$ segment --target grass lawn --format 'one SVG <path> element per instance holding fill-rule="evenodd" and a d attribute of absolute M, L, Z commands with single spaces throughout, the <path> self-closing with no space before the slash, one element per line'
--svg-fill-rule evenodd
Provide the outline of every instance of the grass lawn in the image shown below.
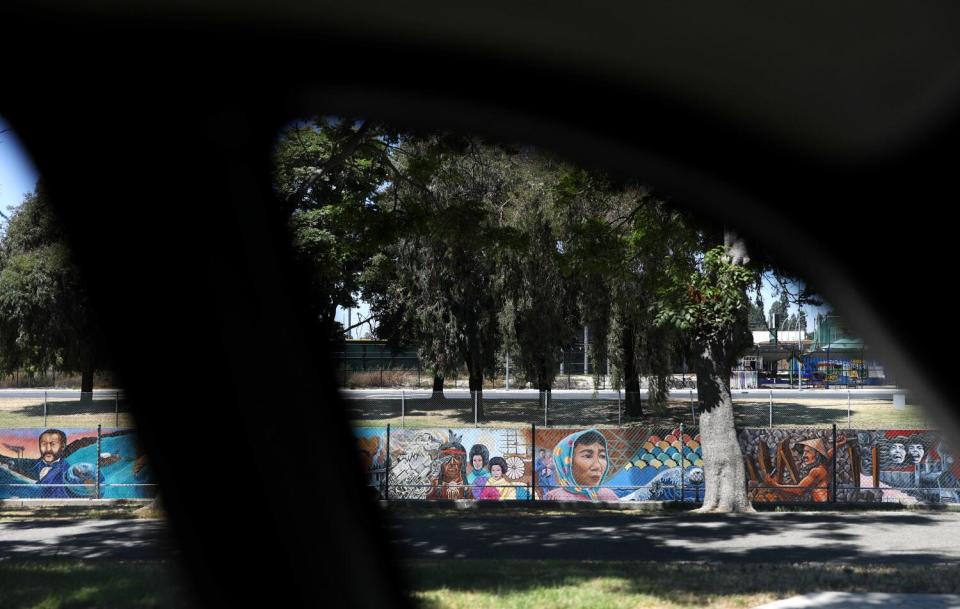
<path fill-rule="evenodd" d="M 0 395 L 0 428 L 45 427 L 70 428 L 94 428 L 99 424 L 106 428 L 112 428 L 118 425 L 115 411 L 118 405 L 112 396 L 81 402 L 79 398 L 69 399 L 60 398 L 47 400 L 47 422 L 44 426 L 44 405 L 42 397 L 9 397 Z M 119 427 L 133 427 L 133 419 L 128 411 L 129 407 L 125 400 L 120 400 Z"/>
<path fill-rule="evenodd" d="M 3 560 L 0 564 L 0 606 L 4 609 L 75 609 L 84 608 L 135 609 L 194 607 L 174 565 L 165 561 L 109 561 L 49 560 L 37 561 Z"/>
<path fill-rule="evenodd" d="M 472 404 L 469 400 L 452 399 L 436 402 L 426 399 L 406 399 L 406 414 L 401 421 L 399 399 L 379 398 L 347 399 L 350 417 L 356 427 L 383 427 L 440 428 L 474 426 Z M 796 399 L 775 402 L 773 424 L 777 427 L 828 427 L 834 424 L 841 428 L 848 428 L 846 395 L 833 399 Z M 919 406 L 908 404 L 904 410 L 895 410 L 890 400 L 872 399 L 852 399 L 850 403 L 850 426 L 855 429 L 930 429 L 932 424 Z M 553 400 L 549 422 L 554 426 L 575 426 L 618 427 L 617 401 L 585 399 L 581 400 Z M 530 423 L 543 424 L 543 408 L 535 401 L 484 399 L 486 420 L 478 423 L 479 427 L 508 427 L 529 428 Z M 689 401 L 671 401 L 666 412 L 659 416 L 651 414 L 638 420 L 622 419 L 622 426 L 673 426 L 683 423 L 689 425 L 692 420 Z M 737 427 L 766 427 L 769 423 L 769 401 L 734 399 Z"/>
<path fill-rule="evenodd" d="M 804 593 L 819 591 L 956 593 L 960 590 L 960 565 L 913 566 L 806 564 L 705 564 L 693 563 L 556 561 L 412 560 L 404 562 L 414 598 L 426 609 L 474 609 L 481 606 L 503 609 L 682 609 L 750 607 Z"/>
<path fill-rule="evenodd" d="M 87 519 L 110 519 L 165 518 L 164 514 L 146 502 L 139 502 L 118 500 L 109 504 L 88 506 L 84 505 L 52 505 L 46 506 L 41 504 L 22 507 L 18 505 L 7 506 L 0 502 L 0 522 L 30 519 L 76 520 Z"/>

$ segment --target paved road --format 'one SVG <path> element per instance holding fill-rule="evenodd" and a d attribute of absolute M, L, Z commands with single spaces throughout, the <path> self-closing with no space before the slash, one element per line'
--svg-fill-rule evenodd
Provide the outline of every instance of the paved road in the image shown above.
<path fill-rule="evenodd" d="M 790 389 L 732 389 L 734 399 L 745 399 L 768 400 L 771 395 L 775 401 L 787 399 L 812 399 L 845 400 L 847 396 L 847 389 L 806 389 L 802 390 Z M 400 399 L 402 392 L 398 389 L 358 389 L 356 390 L 341 390 L 341 395 L 348 399 Z M 539 396 L 537 390 L 484 390 L 483 395 L 486 399 L 526 400 L 537 401 Z M 894 393 L 908 394 L 908 390 L 888 388 L 868 388 L 850 389 L 850 396 L 855 399 L 878 399 L 891 400 Z M 593 399 L 593 392 L 589 390 L 553 390 L 551 394 L 552 400 L 574 400 Z M 444 389 L 444 397 L 465 399 L 470 397 L 469 391 L 465 389 Z M 672 389 L 671 396 L 676 399 L 683 399 L 691 397 L 697 398 L 697 390 L 683 389 Z M 406 397 L 412 399 L 427 398 L 432 394 L 428 388 L 423 390 L 404 390 Z M 597 393 L 598 398 L 606 400 L 617 400 L 617 391 L 604 390 Z M 647 390 L 641 390 L 641 396 L 646 398 Z"/>
<path fill-rule="evenodd" d="M 453 517 L 403 518 L 392 525 L 400 555 L 413 558 L 558 559 L 589 560 L 722 561 L 773 562 L 839 561 L 843 562 L 898 563 L 960 562 L 960 513 L 895 512 L 793 513 L 762 513 L 738 516 L 681 514 L 666 515 L 629 513 L 605 515 L 512 517 L 498 509 L 498 513 Z"/>
<path fill-rule="evenodd" d="M 894 512 L 795 513 L 763 513 L 741 516 L 703 516 L 685 513 L 666 515 L 629 512 L 570 516 L 528 515 L 514 517 L 502 509 L 497 513 L 394 518 L 390 527 L 399 556 L 414 558 L 443 558 L 614 560 L 793 562 L 825 561 L 912 564 L 960 561 L 960 513 Z M 21 520 L 0 523 L 0 558 L 62 557 L 143 560 L 170 558 L 177 554 L 162 520 Z"/>
<path fill-rule="evenodd" d="M 64 520 L 37 519 L 0 522 L 0 558 L 106 558 L 128 560 L 153 560 L 170 558 L 176 554 L 173 541 L 169 538 L 164 520 Z"/>

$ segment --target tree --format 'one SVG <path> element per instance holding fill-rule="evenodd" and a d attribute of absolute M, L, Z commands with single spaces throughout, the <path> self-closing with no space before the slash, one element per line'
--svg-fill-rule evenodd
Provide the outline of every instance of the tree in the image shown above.
<path fill-rule="evenodd" d="M 0 371 L 8 373 L 20 368 L 35 372 L 51 369 L 81 373 L 81 392 L 92 392 L 94 372 L 105 363 L 100 335 L 78 269 L 74 263 L 64 234 L 49 202 L 42 181 L 13 213 L 0 242 Z"/>
<path fill-rule="evenodd" d="M 769 327 L 775 330 L 787 329 L 788 325 L 789 297 L 786 290 L 781 290 L 779 294 L 779 299 L 771 304 L 769 315 Z"/>
<path fill-rule="evenodd" d="M 747 316 L 749 304 L 745 289 L 756 282 L 756 273 L 745 265 L 749 262 L 744 244 L 728 232 L 722 244 L 707 249 L 700 265 L 685 282 L 681 277 L 667 293 L 658 317 L 660 322 L 687 332 L 694 347 L 694 363 L 702 409 L 699 422 L 704 454 L 710 454 L 704 465 L 705 493 L 702 511 L 754 511 L 746 494 L 745 469 L 736 434 L 730 387 L 730 377 L 733 366 L 743 351 L 752 345 Z"/>
<path fill-rule="evenodd" d="M 451 348 L 455 347 L 460 362 L 467 366 L 471 396 L 477 399 L 478 417 L 482 417 L 482 386 L 484 376 L 494 370 L 500 339 L 499 313 L 502 303 L 497 275 L 500 227 L 495 210 L 505 203 L 509 160 L 504 150 L 473 138 L 462 138 L 441 134 L 404 134 L 396 147 L 399 178 L 383 189 L 383 198 L 394 202 L 405 221 L 388 251 L 393 260 L 395 293 L 403 296 L 403 323 L 394 325 L 407 336 L 419 338 L 421 353 L 434 363 L 436 375 L 452 371 Z M 371 310 L 380 315 L 386 301 L 378 298 Z"/>
<path fill-rule="evenodd" d="M 501 311 L 503 331 L 510 345 L 515 345 L 517 363 L 527 379 L 540 391 L 541 399 L 549 400 L 553 382 L 559 371 L 561 349 L 570 345 L 573 337 L 576 309 L 563 268 L 564 244 L 560 219 L 557 215 L 555 182 L 559 167 L 555 162 L 530 150 L 523 150 L 510 156 L 507 197 L 501 224 L 500 273 L 504 286 L 503 292 L 510 304 Z"/>
<path fill-rule="evenodd" d="M 769 327 L 761 307 L 752 301 L 749 305 L 748 318 L 748 323 L 751 330 L 767 330 Z"/>
<path fill-rule="evenodd" d="M 298 264 L 310 287 L 311 302 L 325 335 L 340 342 L 346 329 L 336 319 L 337 308 L 355 308 L 361 288 L 361 275 L 372 259 L 400 228 L 395 207 L 383 202 L 383 185 L 399 175 L 391 159 L 391 152 L 397 140 L 396 134 L 372 122 L 325 117 L 292 124 L 281 134 L 274 155 L 276 192 L 286 208 Z"/>

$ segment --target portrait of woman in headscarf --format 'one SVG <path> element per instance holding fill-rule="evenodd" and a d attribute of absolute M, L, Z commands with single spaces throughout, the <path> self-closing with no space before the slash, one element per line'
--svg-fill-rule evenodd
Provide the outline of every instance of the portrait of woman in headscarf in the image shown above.
<path fill-rule="evenodd" d="M 555 487 L 545 493 L 544 499 L 562 501 L 619 501 L 613 490 L 601 487 L 608 470 L 607 447 L 606 440 L 600 432 L 594 429 L 589 429 L 571 434 L 561 440 L 555 447 L 552 454 L 554 463 L 554 481 Z"/>

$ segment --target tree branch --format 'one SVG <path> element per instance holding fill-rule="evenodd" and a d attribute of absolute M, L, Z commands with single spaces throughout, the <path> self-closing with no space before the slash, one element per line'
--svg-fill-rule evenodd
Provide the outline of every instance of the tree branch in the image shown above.
<path fill-rule="evenodd" d="M 370 128 L 370 122 L 368 121 L 362 124 L 339 149 L 317 168 L 307 180 L 288 197 L 288 203 L 294 203 L 315 185 L 320 178 L 331 170 L 342 165 L 356 150 L 359 147 Z"/>
<path fill-rule="evenodd" d="M 366 320 L 362 319 L 358 322 L 348 327 L 344 328 L 343 332 L 346 333 L 361 326 L 365 324 L 368 324 L 372 321 L 380 319 L 377 315 L 371 314 Z M 374 328 L 371 326 L 371 330 Z"/>

